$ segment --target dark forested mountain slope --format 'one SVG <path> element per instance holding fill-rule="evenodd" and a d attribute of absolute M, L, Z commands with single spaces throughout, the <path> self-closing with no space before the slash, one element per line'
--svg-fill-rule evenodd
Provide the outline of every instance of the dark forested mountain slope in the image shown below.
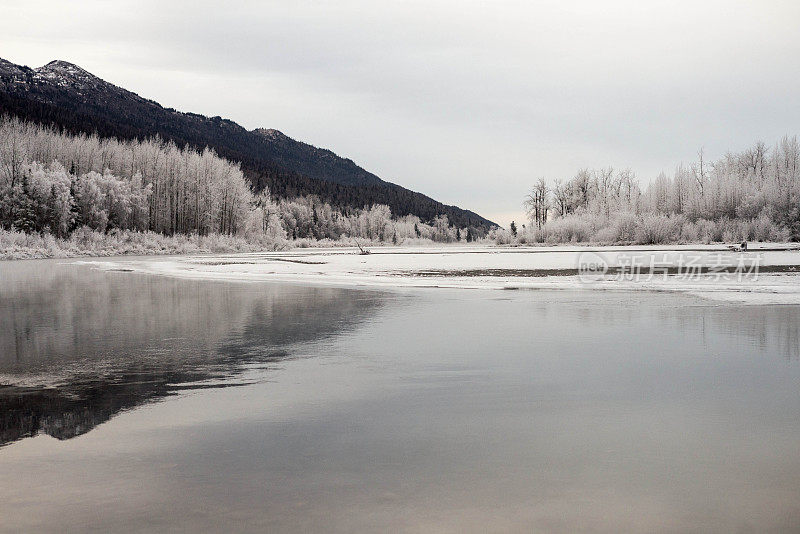
<path fill-rule="evenodd" d="M 444 213 L 455 225 L 487 228 L 495 224 L 470 211 L 442 204 L 424 195 L 384 181 L 354 163 L 327 150 L 294 140 L 273 129 L 247 130 L 231 120 L 176 111 L 109 83 L 68 62 L 54 61 L 35 70 L 0 59 L 0 111 L 27 120 L 52 125 L 73 133 L 82 132 L 127 139 L 159 135 L 181 146 L 187 145 L 200 149 L 209 146 L 222 156 L 241 163 L 243 171 L 256 190 L 267 186 L 274 195 L 284 197 L 314 194 L 335 205 L 357 207 L 377 203 L 388 204 L 395 215 L 414 214 L 426 221 Z"/>

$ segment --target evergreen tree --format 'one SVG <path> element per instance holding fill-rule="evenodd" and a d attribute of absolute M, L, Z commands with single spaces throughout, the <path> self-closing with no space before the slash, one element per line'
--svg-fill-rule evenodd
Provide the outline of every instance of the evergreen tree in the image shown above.
<path fill-rule="evenodd" d="M 68 232 L 71 232 L 84 224 L 80 209 L 78 205 L 77 198 L 76 178 L 74 174 L 71 175 L 70 192 L 70 215 L 68 223 Z"/>
<path fill-rule="evenodd" d="M 13 222 L 13 227 L 18 230 L 28 233 L 32 233 L 38 231 L 37 224 L 37 207 L 35 199 L 31 196 L 29 177 L 27 172 L 22 175 L 22 182 L 20 187 L 15 188 L 14 203 L 16 207 L 15 214 L 15 218 Z"/>
<path fill-rule="evenodd" d="M 48 226 L 51 233 L 57 236 L 60 236 L 60 220 L 58 211 L 56 186 L 53 184 L 51 187 L 50 193 L 47 200 L 44 212 L 45 216 L 44 224 Z"/>

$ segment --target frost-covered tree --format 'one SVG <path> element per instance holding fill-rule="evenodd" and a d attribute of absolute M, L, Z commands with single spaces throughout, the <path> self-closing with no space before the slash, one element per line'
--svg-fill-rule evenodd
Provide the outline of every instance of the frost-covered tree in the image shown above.
<path fill-rule="evenodd" d="M 674 241 L 733 241 L 743 239 L 800 239 L 800 146 L 796 137 L 784 137 L 770 149 L 762 141 L 739 153 L 728 153 L 715 162 L 708 162 L 702 149 L 697 153 L 697 161 L 689 165 L 678 165 L 670 177 L 663 173 L 653 179 L 643 193 L 632 171 L 628 170 L 614 172 L 611 168 L 582 169 L 566 183 L 557 179 L 547 197 L 554 218 L 536 229 L 533 238 L 540 241 L 650 241 L 664 239 Z M 533 223 L 537 221 L 537 207 L 542 201 L 536 196 L 540 188 L 538 183 L 525 202 Z"/>
<path fill-rule="evenodd" d="M 386 205 L 366 206 L 362 209 L 333 206 L 312 195 L 274 201 L 267 190 L 253 194 L 238 165 L 219 157 L 210 149 L 198 151 L 156 138 L 125 141 L 101 138 L 94 135 L 73 135 L 16 119 L 0 117 L 0 228 L 46 233 L 62 237 L 82 227 L 102 232 L 117 230 L 151 231 L 163 234 L 241 234 L 258 242 L 291 239 L 334 240 L 353 237 L 373 241 L 400 243 L 410 239 L 427 239 L 445 242 L 455 241 L 458 230 L 450 226 L 445 216 L 424 222 L 415 216 L 395 217 Z M 481 232 L 472 228 L 473 237 Z"/>

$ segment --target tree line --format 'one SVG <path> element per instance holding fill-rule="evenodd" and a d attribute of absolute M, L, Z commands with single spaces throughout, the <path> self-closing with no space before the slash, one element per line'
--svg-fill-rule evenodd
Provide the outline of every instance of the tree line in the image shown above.
<path fill-rule="evenodd" d="M 531 223 L 521 235 L 521 239 L 542 242 L 578 242 L 582 241 L 655 243 L 685 241 L 800 240 L 800 146 L 796 137 L 786 136 L 771 148 L 760 142 L 740 152 L 730 152 L 715 161 L 707 162 L 703 150 L 699 150 L 695 163 L 678 165 L 670 177 L 663 172 L 643 189 L 631 169 L 615 170 L 611 168 L 581 169 L 570 180 L 549 182 L 539 179 L 524 202 Z M 512 237 L 499 232 L 497 240 L 508 240 Z"/>
<path fill-rule="evenodd" d="M 0 110 L 21 120 L 53 127 L 71 134 L 94 133 L 103 138 L 126 140 L 147 139 L 157 135 L 160 139 L 174 142 L 179 149 L 189 147 L 199 152 L 208 147 L 227 160 L 240 163 L 245 177 L 255 193 L 267 188 L 273 198 L 294 198 L 304 196 L 315 196 L 337 208 L 357 208 L 378 204 L 388 205 L 396 216 L 415 215 L 429 222 L 439 215 L 446 215 L 451 224 L 461 228 L 472 227 L 481 228 L 482 234 L 495 225 L 473 212 L 444 204 L 421 194 L 391 183 L 351 184 L 340 181 L 353 176 L 343 170 L 356 165 L 343 158 L 333 158 L 341 164 L 324 168 L 328 180 L 303 174 L 293 167 L 309 155 L 300 143 L 291 141 L 287 147 L 297 149 L 288 158 L 274 152 L 262 135 L 247 131 L 237 124 L 219 117 L 210 118 L 190 113 L 179 113 L 151 102 L 142 103 L 137 100 L 112 98 L 103 99 L 103 105 L 73 100 L 69 94 L 49 91 L 42 96 L 35 92 L 15 94 L 0 91 Z"/>
<path fill-rule="evenodd" d="M 369 240 L 398 243 L 412 239 L 427 239 L 440 242 L 469 241 L 485 236 L 485 230 L 479 227 L 455 228 L 444 214 L 426 222 L 411 214 L 396 218 L 387 205 L 375 204 L 360 208 L 334 206 L 313 195 L 291 198 L 274 198 L 266 188 L 254 194 L 239 165 L 220 157 L 210 148 L 199 151 L 157 137 L 140 140 L 120 140 L 84 134 L 72 134 L 9 117 L 0 118 L 0 225 L 3 229 L 52 234 L 64 238 L 78 228 L 85 227 L 102 232 L 121 230 L 151 231 L 163 234 L 240 235 L 267 241 L 338 239 L 353 237 Z"/>

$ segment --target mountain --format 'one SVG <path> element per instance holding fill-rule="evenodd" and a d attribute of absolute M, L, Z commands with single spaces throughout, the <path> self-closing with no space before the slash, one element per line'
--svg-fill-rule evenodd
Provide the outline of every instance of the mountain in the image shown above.
<path fill-rule="evenodd" d="M 473 212 L 441 203 L 429 197 L 386 181 L 360 167 L 350 159 L 343 158 L 330 151 L 295 140 L 274 129 L 248 130 L 231 120 L 176 111 L 105 81 L 74 64 L 64 61 L 53 61 L 35 70 L 0 59 L 0 111 L 26 120 L 55 126 L 72 133 L 96 133 L 102 137 L 114 137 L 123 139 L 142 138 L 158 135 L 179 145 L 202 149 L 210 146 L 221 156 L 239 163 L 256 191 L 268 186 L 275 196 L 288 198 L 310 194 L 316 195 L 336 206 L 359 208 L 377 203 L 389 205 L 393 213 L 400 216 L 414 214 L 427 221 L 443 213 L 455 225 L 487 229 L 496 224 Z"/>
<path fill-rule="evenodd" d="M 272 150 L 272 158 L 284 166 L 296 168 L 302 174 L 316 179 L 357 186 L 386 184 L 380 178 L 356 165 L 352 160 L 339 157 L 330 150 L 318 148 L 308 144 L 294 140 L 277 130 L 260 128 L 252 131 L 267 141 Z"/>

